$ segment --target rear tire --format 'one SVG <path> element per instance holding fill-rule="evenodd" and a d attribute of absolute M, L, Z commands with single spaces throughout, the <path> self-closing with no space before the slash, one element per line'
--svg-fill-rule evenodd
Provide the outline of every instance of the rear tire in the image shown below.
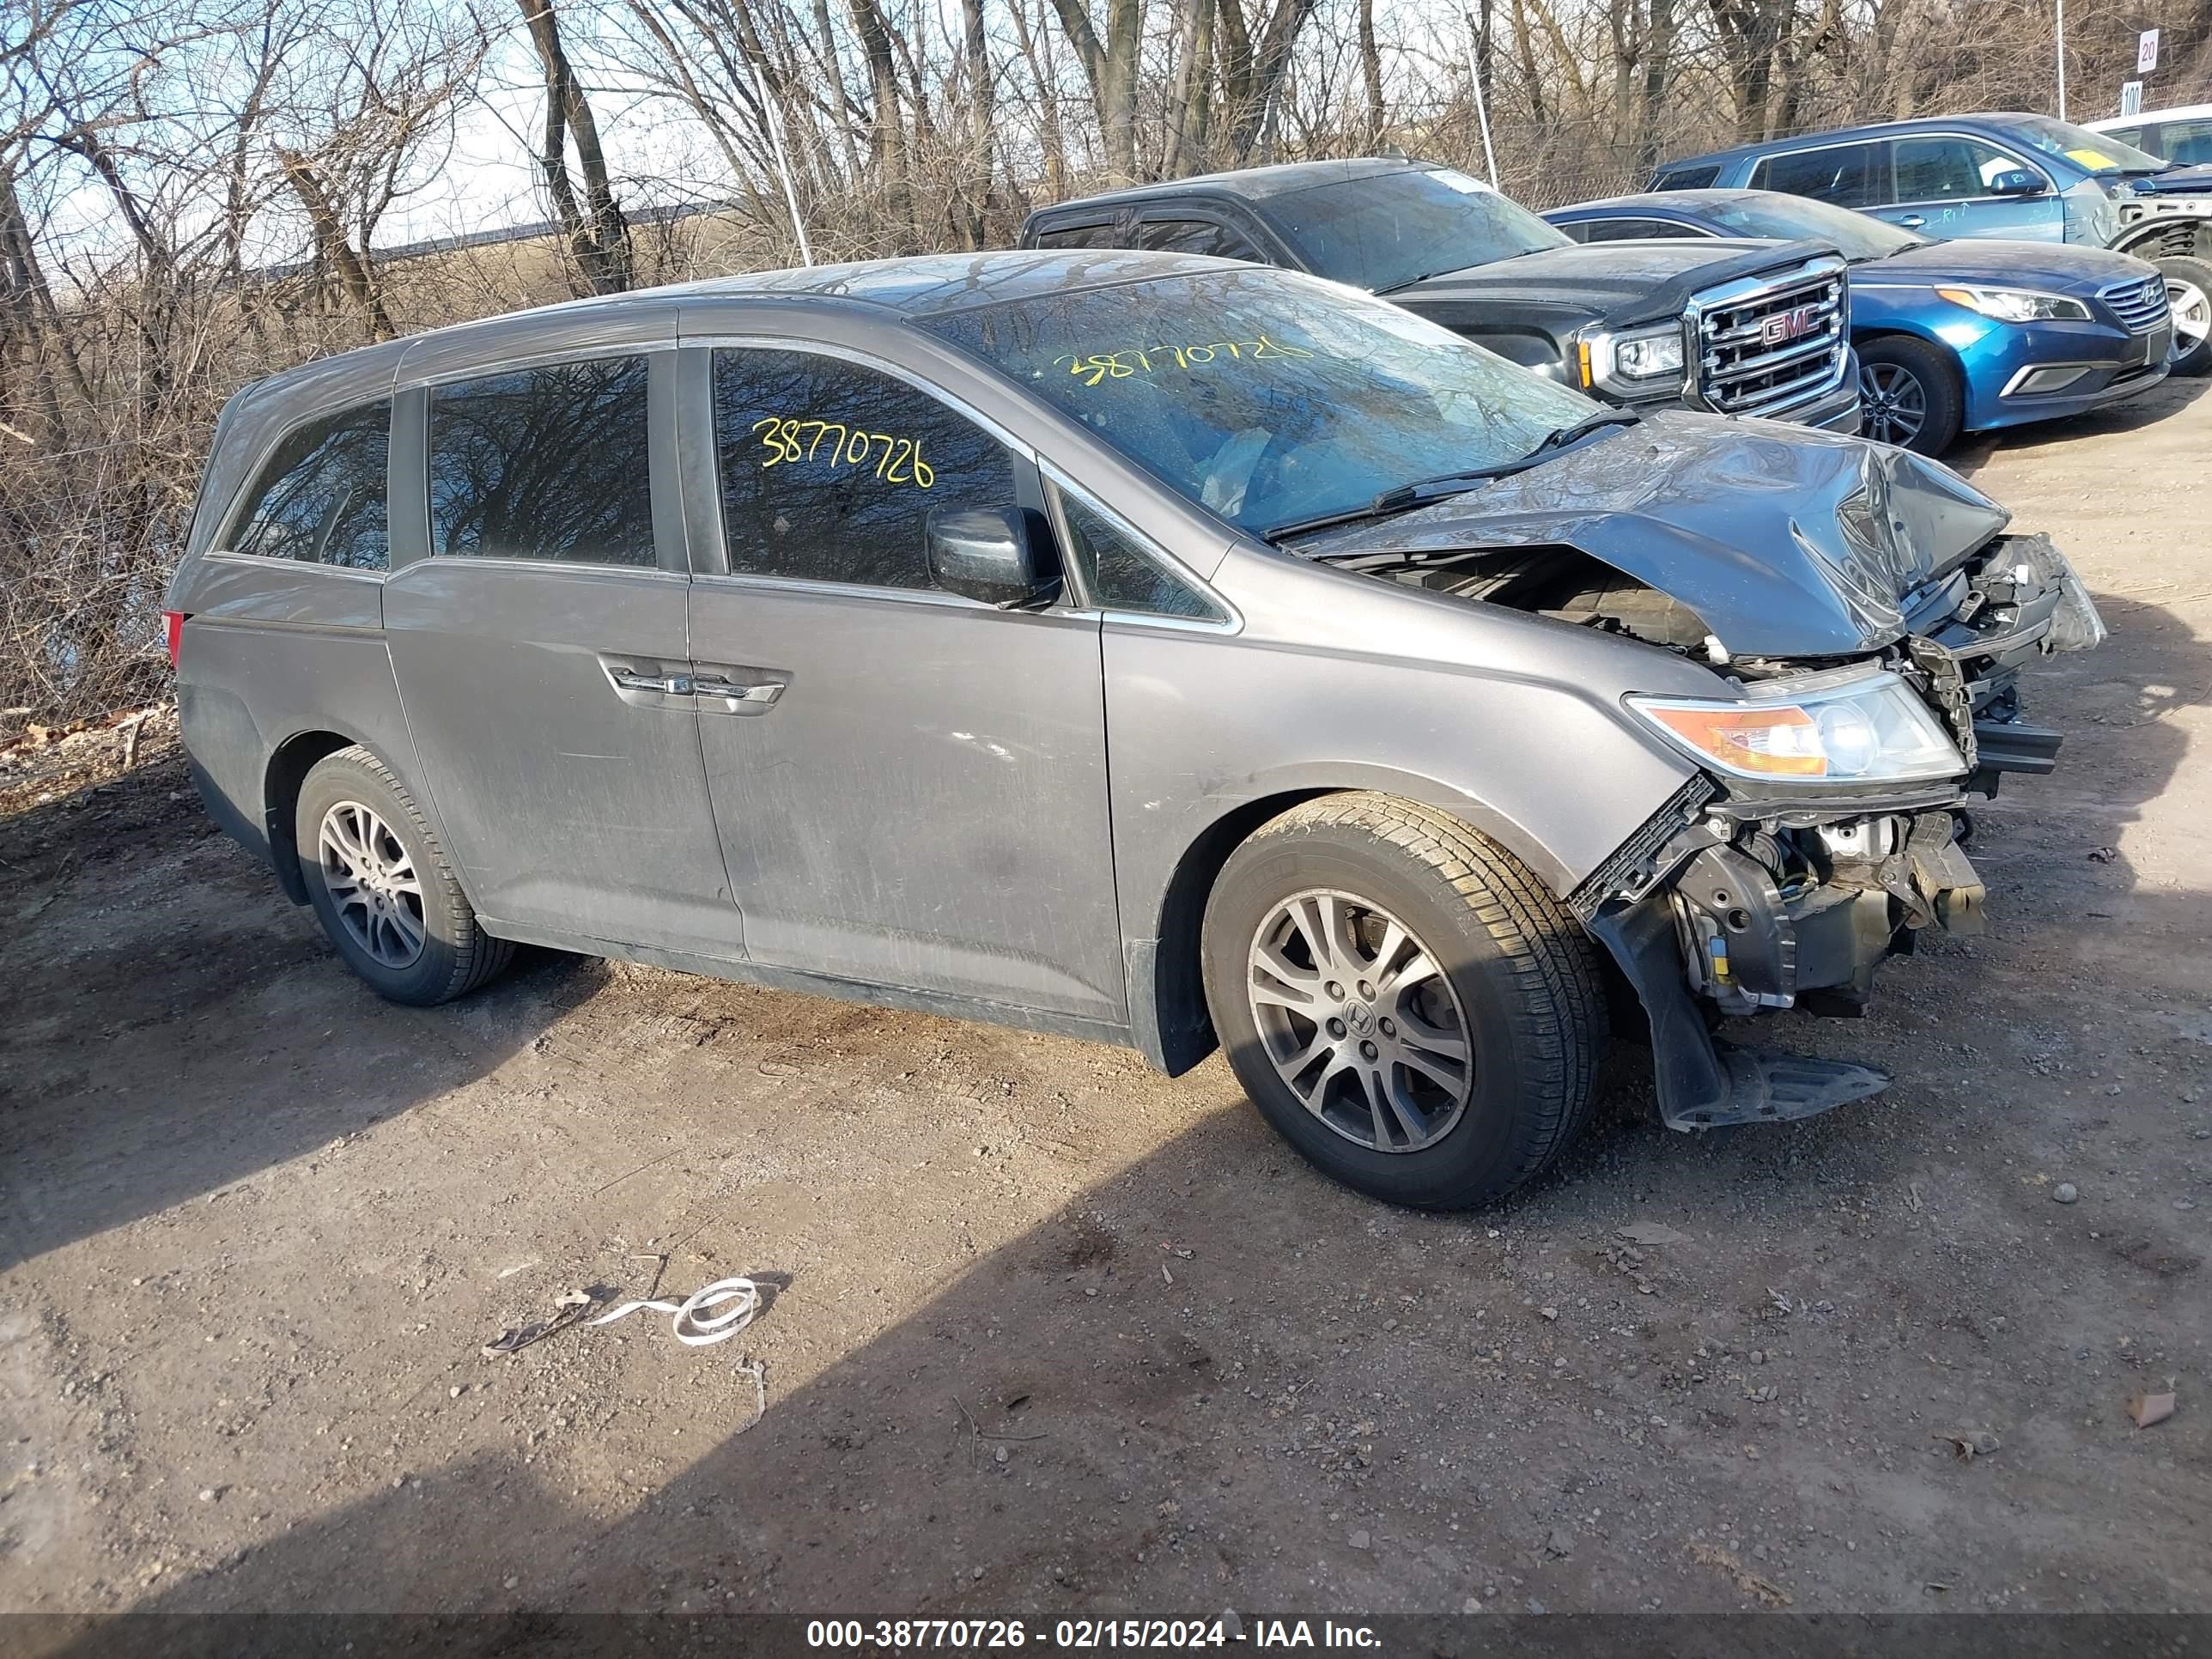
<path fill-rule="evenodd" d="M 1883 336 L 1858 347 L 1863 414 L 1862 437 L 1896 444 L 1917 453 L 1937 458 L 1959 437 L 1963 418 L 1963 390 L 1956 364 L 1942 350 L 1908 336 Z"/>
<path fill-rule="evenodd" d="M 2212 263 L 2186 256 L 2157 259 L 2155 264 L 2166 279 L 2169 303 L 2174 319 L 2174 349 L 2177 354 L 2170 362 L 2170 374 L 2197 377 L 2212 371 Z"/>
<path fill-rule="evenodd" d="M 1358 1191 L 1397 1204 L 1434 1210 L 1474 1206 L 1510 1193 L 1552 1164 L 1587 1121 L 1607 1024 L 1595 951 L 1572 917 L 1524 866 L 1464 823 L 1430 807 L 1361 792 L 1327 797 L 1295 808 L 1258 830 L 1226 862 L 1208 899 L 1201 944 L 1206 993 L 1214 1027 L 1246 1091 L 1275 1128 L 1322 1171 Z"/>
<path fill-rule="evenodd" d="M 295 839 L 301 877 L 319 919 L 349 968 L 388 1000 L 412 1006 L 435 1006 L 476 989 L 508 965 L 515 947 L 485 933 L 416 805 L 396 775 L 369 750 L 358 744 L 325 757 L 307 774 L 295 807 Z"/>

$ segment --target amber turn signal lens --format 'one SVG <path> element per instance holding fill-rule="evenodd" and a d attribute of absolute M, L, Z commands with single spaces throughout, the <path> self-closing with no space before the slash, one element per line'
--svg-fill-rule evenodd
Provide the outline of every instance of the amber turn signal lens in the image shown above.
<path fill-rule="evenodd" d="M 1818 724 L 1804 709 L 1793 706 L 1707 708 L 1660 705 L 1650 707 L 1650 714 L 1694 748 L 1740 772 L 1793 777 L 1823 777 L 1828 773 L 1827 757 Z"/>

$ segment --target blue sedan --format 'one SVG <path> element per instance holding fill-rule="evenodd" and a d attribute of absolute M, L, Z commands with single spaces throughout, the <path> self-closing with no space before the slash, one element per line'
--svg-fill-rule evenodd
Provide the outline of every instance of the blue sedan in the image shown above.
<path fill-rule="evenodd" d="M 1865 436 L 1937 456 L 1963 431 L 1982 431 L 2079 413 L 2143 392 L 2166 376 L 2173 334 L 2165 285 L 2156 268 L 2134 258 L 2089 246 L 1984 240 L 1937 241 L 1862 214 L 1801 197 L 1765 191 L 1707 189 L 1655 192 L 1579 204 L 1543 216 L 1578 242 L 1705 237 L 1813 240 L 1837 248 L 1850 263 L 1851 336 L 1860 362 Z"/>

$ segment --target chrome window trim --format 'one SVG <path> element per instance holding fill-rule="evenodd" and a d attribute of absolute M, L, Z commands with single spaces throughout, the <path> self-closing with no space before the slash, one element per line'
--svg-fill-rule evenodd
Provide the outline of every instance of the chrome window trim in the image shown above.
<path fill-rule="evenodd" d="M 1231 621 L 1224 623 L 1207 619 L 1168 616 L 1157 613 L 1105 609 L 1095 612 L 1103 623 L 1176 632 L 1194 633 L 1215 636 L 1233 635 L 1241 633 L 1243 623 L 1231 610 Z"/>
<path fill-rule="evenodd" d="M 753 573 L 722 572 L 694 574 L 691 581 L 836 598 L 923 604 L 947 608 L 1009 615 L 1045 616 L 1084 615 L 1081 611 L 1066 611 L 1055 605 L 1034 608 L 1003 607 L 933 587 L 921 588 L 834 581 Z"/>
<path fill-rule="evenodd" d="M 1062 494 L 1073 497 L 1128 536 L 1165 571 L 1223 612 L 1222 619 L 1172 617 L 1148 611 L 1126 611 L 1095 604 L 1097 596 L 1085 592 L 1085 609 L 1095 610 L 1104 620 L 1170 626 L 1180 630 L 1233 635 L 1243 631 L 1243 619 L 1237 608 L 1169 550 L 1070 477 L 1066 471 L 1048 461 L 1040 460 L 1037 467 L 1048 484 L 1054 532 L 1065 553 L 1072 540 L 1058 507 L 1057 496 Z"/>
<path fill-rule="evenodd" d="M 1717 239 L 1723 234 L 1700 225 L 1647 214 L 1595 216 L 1570 222 L 1587 227 L 1629 224 L 1657 226 L 1682 234 L 1672 240 Z M 1628 238 L 1620 240 L 1659 240 Z"/>
<path fill-rule="evenodd" d="M 1842 139 L 1822 143 L 1759 150 L 1745 188 L 1770 188 L 1759 182 L 1759 175 L 1769 162 L 1780 157 L 1814 154 L 1823 151 L 1921 138 L 1945 137 L 1980 143 L 2019 160 L 2023 170 L 2035 173 L 2051 193 L 2058 193 L 2054 178 L 2040 165 L 2014 155 L 2012 147 L 1981 134 L 1951 128 L 1887 133 L 1880 137 Z M 1957 203 L 2018 199 L 1994 195 L 1952 198 L 1920 198 L 1878 201 L 1852 211 L 1869 211 L 1872 209 L 1913 206 L 1940 201 Z M 1894 158 L 1893 154 L 1889 183 L 1891 191 L 1895 190 Z"/>
<path fill-rule="evenodd" d="M 592 344 L 572 343 L 560 347 L 502 356 L 466 368 L 434 374 L 403 374 L 395 379 L 392 395 L 418 390 L 431 390 L 466 381 L 490 379 L 513 373 L 560 364 L 677 350 L 678 343 L 673 338 L 648 341 L 611 342 Z"/>
<path fill-rule="evenodd" d="M 599 561 L 538 559 L 434 553 L 412 561 L 391 574 L 396 577 L 417 570 L 440 567 L 480 568 L 536 572 L 575 572 L 580 574 L 654 577 L 676 581 L 690 580 L 690 572 L 672 570 L 657 564 L 640 565 Z"/>
<path fill-rule="evenodd" d="M 270 555 L 247 553 L 221 547 L 210 547 L 200 556 L 201 561 L 239 565 L 249 568 L 270 568 L 319 572 L 358 580 L 383 583 L 394 573 L 391 570 L 372 570 L 322 562 L 283 558 Z"/>

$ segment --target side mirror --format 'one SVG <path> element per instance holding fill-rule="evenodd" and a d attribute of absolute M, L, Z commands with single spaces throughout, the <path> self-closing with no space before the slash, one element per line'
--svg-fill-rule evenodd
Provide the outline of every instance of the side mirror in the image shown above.
<path fill-rule="evenodd" d="M 2028 197 L 2042 194 L 2045 187 L 2043 180 L 2033 173 L 2023 169 L 2013 169 L 1997 174 L 1989 185 L 1990 194 L 2002 197 Z"/>
<path fill-rule="evenodd" d="M 1058 574 L 1038 569 L 1020 514 L 1013 510 L 939 507 L 929 511 L 926 526 L 927 568 L 937 587 L 1005 610 L 1040 604 L 1055 595 L 1060 585 Z"/>

